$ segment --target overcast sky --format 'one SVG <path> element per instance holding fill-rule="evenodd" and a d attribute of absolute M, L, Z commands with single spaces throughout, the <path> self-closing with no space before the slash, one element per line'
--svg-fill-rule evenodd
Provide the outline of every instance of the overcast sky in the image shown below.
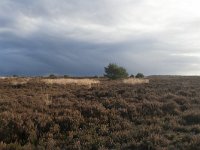
<path fill-rule="evenodd" d="M 115 63 L 126 68 L 130 74 L 141 72 L 147 75 L 158 74 L 200 75 L 200 0 L 100 0 L 0 0 L 0 75 L 11 75 L 15 74 L 22 75 L 47 75 L 51 73 L 59 74 L 78 75 L 99 75 L 103 74 L 105 66 L 110 62 Z"/>

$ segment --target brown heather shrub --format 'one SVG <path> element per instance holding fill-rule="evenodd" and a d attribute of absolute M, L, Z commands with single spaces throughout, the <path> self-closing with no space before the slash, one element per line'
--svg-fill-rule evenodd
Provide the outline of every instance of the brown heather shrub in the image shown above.
<path fill-rule="evenodd" d="M 161 103 L 157 102 L 151 102 L 146 101 L 142 102 L 139 106 L 138 104 L 138 109 L 137 109 L 140 114 L 143 115 L 162 115 L 161 105 L 162 107 Z"/>
<path fill-rule="evenodd" d="M 120 143 L 120 145 L 124 143 L 128 143 L 126 142 L 134 139 L 133 138 L 130 131 L 128 130 L 126 131 L 122 131 L 124 132 L 120 131 L 112 132 L 112 134 L 110 135 L 114 142 Z"/>
<path fill-rule="evenodd" d="M 145 149 L 158 150 L 172 150 L 177 149 L 181 150 L 190 149 L 195 150 L 199 149 L 199 145 L 200 123 L 199 119 L 200 101 L 200 77 L 149 77 L 149 84 L 125 84 L 120 80 L 113 81 L 102 78 L 96 79 L 101 83 L 93 83 L 89 89 L 88 84 L 68 83 L 64 84 L 59 78 L 52 80 L 59 83 L 48 84 L 44 82 L 44 78 L 33 78 L 27 81 L 27 83 L 15 86 L 11 85 L 12 81 L 23 82 L 25 78 L 8 78 L 0 80 L 0 149 L 22 149 L 26 150 L 43 149 L 53 149 L 57 150 L 64 149 L 131 149 L 141 150 Z"/>
<path fill-rule="evenodd" d="M 176 102 L 172 101 L 171 102 L 167 102 L 163 104 L 162 109 L 162 111 L 166 114 L 174 114 L 174 115 L 179 113 L 179 106 Z"/>
<path fill-rule="evenodd" d="M 183 114 L 183 118 L 186 124 L 191 125 L 196 124 L 200 124 L 200 111 L 198 110 L 191 110 L 193 111 L 188 111 Z"/>
<path fill-rule="evenodd" d="M 200 124 L 194 124 L 196 125 L 192 125 L 189 129 L 191 130 L 189 131 L 195 134 L 200 134 Z"/>
<path fill-rule="evenodd" d="M 187 104 L 188 106 L 188 102 L 186 97 L 180 96 L 178 97 L 173 98 L 175 99 L 171 99 L 173 100 L 179 105 L 183 105 Z"/>
<path fill-rule="evenodd" d="M 157 134 L 150 134 L 150 136 L 146 139 L 149 141 L 151 141 L 152 146 L 156 148 L 157 149 L 162 149 L 162 147 L 167 147 L 169 143 L 169 140 L 162 136 L 163 135 Z"/>
<path fill-rule="evenodd" d="M 190 91 L 186 91 L 180 90 L 180 92 L 179 90 L 177 94 L 185 97 L 189 97 L 192 96 L 192 92 L 191 94 Z"/>
<path fill-rule="evenodd" d="M 105 115 L 107 114 L 107 110 L 100 104 L 99 105 L 91 103 L 85 102 L 86 103 L 81 103 L 78 107 L 78 108 L 83 116 L 88 118 L 91 117 L 96 117 L 100 118 Z"/>
<path fill-rule="evenodd" d="M 195 150 L 199 150 L 200 146 L 200 136 L 198 135 L 194 136 L 191 137 L 191 141 L 188 147 L 188 149 Z"/>

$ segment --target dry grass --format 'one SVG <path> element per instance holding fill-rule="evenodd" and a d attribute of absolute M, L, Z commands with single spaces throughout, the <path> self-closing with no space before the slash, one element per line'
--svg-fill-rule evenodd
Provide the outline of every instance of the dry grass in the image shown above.
<path fill-rule="evenodd" d="M 30 79 L 31 78 L 7 78 L 10 79 L 10 84 L 15 86 L 27 84 Z"/>
<path fill-rule="evenodd" d="M 19 77 L 7 77 L 1 76 L 0 79 L 17 79 Z"/>
<path fill-rule="evenodd" d="M 131 85 L 138 84 L 145 84 L 149 83 L 149 79 L 140 79 L 134 78 L 130 78 L 128 79 L 124 79 L 122 82 L 126 84 L 133 84 Z"/>
<path fill-rule="evenodd" d="M 99 84 L 100 82 L 100 81 L 92 79 L 43 79 L 41 80 L 47 84 L 57 84 L 61 85 L 64 84 L 62 85 L 72 84 L 86 86 L 90 86 L 94 84 Z"/>
<path fill-rule="evenodd" d="M 46 105 L 51 105 L 52 103 L 52 97 L 49 96 L 49 94 L 44 94 L 43 97 L 43 99 Z"/>

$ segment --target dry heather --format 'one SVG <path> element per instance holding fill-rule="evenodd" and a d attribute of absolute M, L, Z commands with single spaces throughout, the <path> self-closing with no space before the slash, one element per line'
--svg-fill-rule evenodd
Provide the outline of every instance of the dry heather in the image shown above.
<path fill-rule="evenodd" d="M 100 79 L 100 84 L 89 89 L 81 86 L 69 86 L 64 84 L 59 80 L 52 81 L 59 81 L 63 84 L 54 84 L 52 85 L 41 82 L 42 78 L 32 78 L 27 84 L 16 86 L 11 85 L 9 81 L 16 80 L 20 81 L 24 78 L 20 78 L 0 80 L 0 150 L 40 150 L 44 149 L 49 150 L 53 149 L 58 150 L 68 149 L 72 150 L 81 149 L 85 150 L 90 149 L 96 150 L 100 149 L 143 150 L 200 150 L 200 77 L 151 77 L 149 84 L 125 84 L 120 80 L 117 81 L 113 80 Z"/>
<path fill-rule="evenodd" d="M 99 84 L 100 82 L 100 81 L 92 79 L 43 79 L 41 80 L 47 84 L 57 84 L 62 85 L 73 84 L 83 86 L 90 86 L 94 84 Z"/>
<path fill-rule="evenodd" d="M 124 79 L 122 82 L 126 84 L 130 84 L 134 85 L 135 84 L 144 84 L 149 83 L 149 79 L 140 79 L 134 78 L 130 78 L 128 79 Z"/>

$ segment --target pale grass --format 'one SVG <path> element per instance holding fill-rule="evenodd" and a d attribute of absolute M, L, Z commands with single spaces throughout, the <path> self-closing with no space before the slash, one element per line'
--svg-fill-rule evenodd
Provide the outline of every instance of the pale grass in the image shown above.
<path fill-rule="evenodd" d="M 77 85 L 90 86 L 94 84 L 99 84 L 100 82 L 100 81 L 92 79 L 66 79 L 60 78 L 62 79 L 43 79 L 41 80 L 47 84 L 58 84 L 62 85 L 73 84 Z"/>
<path fill-rule="evenodd" d="M 10 84 L 13 85 L 23 85 L 28 83 L 28 81 L 32 78 L 8 78 L 11 79 Z"/>
<path fill-rule="evenodd" d="M 17 79 L 19 77 L 7 77 L 1 76 L 0 79 Z"/>
<path fill-rule="evenodd" d="M 49 94 L 44 94 L 43 97 L 45 98 L 43 98 L 46 105 L 51 105 L 52 103 L 52 97 L 49 96 Z"/>
<path fill-rule="evenodd" d="M 137 84 L 148 84 L 149 83 L 149 79 L 145 79 L 131 78 L 127 78 L 129 79 L 124 79 L 122 82 L 126 84 L 134 84 L 132 85 Z"/>

